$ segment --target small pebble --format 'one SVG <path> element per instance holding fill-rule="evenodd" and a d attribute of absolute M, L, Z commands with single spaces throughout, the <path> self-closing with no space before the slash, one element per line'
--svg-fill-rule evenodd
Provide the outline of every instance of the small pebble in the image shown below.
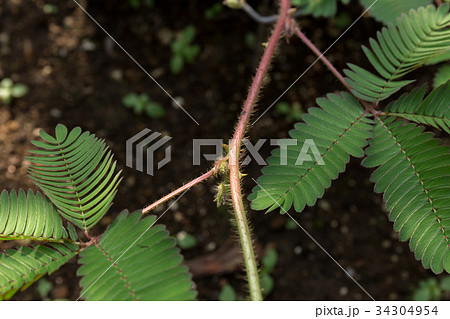
<path fill-rule="evenodd" d="M 55 282 L 57 285 L 61 285 L 64 281 L 62 277 L 58 276 L 55 280 Z"/>
<path fill-rule="evenodd" d="M 329 211 L 331 207 L 328 201 L 324 200 L 319 200 L 318 204 L 320 208 L 324 210 L 325 211 Z"/>
<path fill-rule="evenodd" d="M 83 39 L 81 43 L 81 49 L 85 51 L 94 51 L 96 48 L 96 44 L 92 41 L 89 39 Z"/>
<path fill-rule="evenodd" d="M 49 113 L 50 113 L 50 115 L 54 118 L 60 118 L 62 115 L 62 111 L 56 108 L 52 108 Z"/>
<path fill-rule="evenodd" d="M 177 201 L 172 200 L 172 202 L 171 200 L 168 204 L 169 209 L 173 211 L 176 211 L 178 209 L 179 205 Z"/>
<path fill-rule="evenodd" d="M 185 99 L 182 97 L 174 97 L 174 100 L 172 100 L 172 106 L 177 109 L 178 108 L 183 107 L 185 102 Z"/>
<path fill-rule="evenodd" d="M 390 259 L 392 263 L 398 263 L 399 259 L 399 256 L 395 254 L 394 254 L 390 256 Z"/>
<path fill-rule="evenodd" d="M 302 247 L 300 246 L 295 246 L 294 249 L 294 254 L 296 255 L 300 255 L 302 252 Z"/>
<path fill-rule="evenodd" d="M 392 243 L 390 242 L 392 241 L 387 240 L 383 240 L 381 244 L 382 248 L 386 249 L 390 248 Z"/>
<path fill-rule="evenodd" d="M 348 275 L 352 277 L 353 277 L 357 274 L 356 273 L 355 269 L 351 267 L 348 267 L 345 269 Z"/>
<path fill-rule="evenodd" d="M 342 226 L 341 226 L 340 230 L 342 234 L 346 234 L 350 231 L 349 230 L 348 226 L 344 225 Z"/>
<path fill-rule="evenodd" d="M 212 251 L 216 249 L 217 245 L 215 242 L 209 242 L 206 246 L 207 251 Z"/>
<path fill-rule="evenodd" d="M 401 279 L 405 281 L 409 279 L 409 272 L 405 270 L 401 271 L 400 275 Z"/>
<path fill-rule="evenodd" d="M 123 77 L 123 73 L 122 70 L 119 69 L 115 69 L 110 72 L 110 77 L 114 80 L 118 82 L 122 81 Z"/>
<path fill-rule="evenodd" d="M 341 287 L 339 290 L 339 294 L 342 296 L 344 296 L 348 294 L 348 288 L 346 287 Z"/>
<path fill-rule="evenodd" d="M 174 220 L 177 222 L 181 222 L 185 219 L 184 218 L 183 214 L 179 211 L 177 211 L 174 215 Z"/>

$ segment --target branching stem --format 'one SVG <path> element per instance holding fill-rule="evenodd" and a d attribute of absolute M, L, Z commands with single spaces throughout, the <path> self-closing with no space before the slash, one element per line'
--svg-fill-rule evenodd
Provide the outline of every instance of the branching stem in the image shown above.
<path fill-rule="evenodd" d="M 280 13 L 277 17 L 277 22 L 275 27 L 267 44 L 241 113 L 239 119 L 233 138 L 229 147 L 229 153 L 226 157 L 218 161 L 212 169 L 143 209 L 142 214 L 146 214 L 152 209 L 184 191 L 216 174 L 224 161 L 228 161 L 228 165 L 230 178 L 230 188 L 233 207 L 243 254 L 251 300 L 262 300 L 262 296 L 256 259 L 254 253 L 252 240 L 244 206 L 240 179 L 241 177 L 239 164 L 240 160 L 242 140 L 245 133 L 255 104 L 278 42 L 289 18 L 290 0 L 281 0 L 281 6 Z"/>
<path fill-rule="evenodd" d="M 217 161 L 213 168 L 207 172 L 195 179 L 182 186 L 165 196 L 148 206 L 142 210 L 142 214 L 146 214 L 147 213 L 156 207 L 186 190 L 216 174 L 219 170 L 221 164 L 228 159 L 228 156 Z"/>
<path fill-rule="evenodd" d="M 332 64 L 308 38 L 300 29 L 297 25 L 295 25 L 294 30 L 295 34 L 309 47 L 337 78 L 349 91 L 351 91 L 351 87 L 345 80 L 345 79 L 337 70 Z"/>
<path fill-rule="evenodd" d="M 259 280 L 259 276 L 250 232 L 243 202 L 241 187 L 239 163 L 241 152 L 241 144 L 253 109 L 260 91 L 261 87 L 280 37 L 285 25 L 286 20 L 290 6 L 290 0 L 281 0 L 281 8 L 277 23 L 264 52 L 241 113 L 239 119 L 230 147 L 229 157 L 230 183 L 231 197 L 241 243 L 248 281 L 251 300 L 262 300 L 262 295 Z"/>

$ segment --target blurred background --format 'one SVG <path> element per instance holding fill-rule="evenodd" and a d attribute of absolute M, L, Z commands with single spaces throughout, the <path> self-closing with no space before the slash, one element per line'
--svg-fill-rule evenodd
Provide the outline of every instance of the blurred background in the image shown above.
<path fill-rule="evenodd" d="M 36 188 L 27 177 L 25 156 L 42 129 L 53 134 L 57 122 L 71 128 L 79 126 L 106 140 L 113 152 L 124 177 L 111 210 L 93 232 L 101 233 L 123 209 L 140 209 L 208 170 L 211 163 L 203 161 L 201 166 L 192 166 L 192 139 L 219 138 L 226 142 L 231 135 L 271 26 L 258 24 L 242 11 L 225 8 L 220 1 L 100 0 L 78 0 L 79 4 L 163 86 L 201 125 L 196 125 L 72 0 L 0 0 L 0 79 L 13 93 L 0 101 L 0 190 Z M 393 300 L 419 298 L 449 299 L 449 280 L 444 276 L 436 277 L 417 262 L 406 243 L 400 243 L 389 222 L 380 195 L 374 193 L 369 178 L 371 171 L 360 166 L 360 159 L 352 159 L 346 170 L 314 207 L 292 216 L 377 300 Z M 188 191 L 160 220 L 177 240 L 188 265 L 194 274 L 194 281 L 201 300 L 245 299 L 247 295 L 246 281 L 229 207 L 213 202 L 219 180 L 209 180 Z M 368 296 L 304 233 L 286 215 L 249 211 L 257 252 L 263 269 L 266 300 L 369 300 Z M 319 61 L 251 129 L 247 137 L 254 143 L 259 139 L 286 138 L 294 123 L 301 120 L 301 114 L 314 105 L 316 98 L 345 89 Z M 288 41 L 282 40 L 256 111 L 258 116 L 317 59 L 312 52 L 295 37 Z M 146 127 L 172 137 L 172 161 L 152 176 L 125 166 L 125 141 Z M 363 7 L 354 0 L 347 7 L 339 3 L 336 18 L 299 17 L 297 21 L 306 35 L 323 51 L 363 12 Z M 349 62 L 364 66 L 368 65 L 360 47 L 383 26 L 366 15 L 337 42 L 326 55 L 340 72 Z M 21 300 L 77 299 L 80 293 L 76 274 L 77 264 L 73 261 L 13 298 Z M 276 1 L 247 1 L 263 16 L 277 13 Z M 254 186 L 251 178 L 259 177 L 261 168 L 254 161 L 244 169 L 248 176 L 244 185 L 247 195 Z M 421 70 L 419 84 L 432 83 L 433 67 Z M 265 142 L 260 154 L 266 159 L 272 147 Z M 12 247 L 17 243 L 0 243 L 0 250 Z M 170 203 L 154 211 L 159 216 Z"/>

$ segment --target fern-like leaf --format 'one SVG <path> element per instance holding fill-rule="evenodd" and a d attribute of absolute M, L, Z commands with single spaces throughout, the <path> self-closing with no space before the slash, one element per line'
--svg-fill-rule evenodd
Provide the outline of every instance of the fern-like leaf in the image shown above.
<path fill-rule="evenodd" d="M 175 240 L 169 237 L 163 226 L 153 226 L 156 220 L 155 216 L 151 216 L 141 219 L 142 214 L 138 211 L 129 215 L 124 211 L 107 230 L 97 245 L 90 246 L 80 254 L 80 263 L 84 264 L 78 269 L 78 275 L 83 276 L 80 283 L 82 287 L 82 297 L 88 300 L 193 300 L 197 294 L 191 289 L 192 283 L 187 268 L 180 265 L 182 257 L 175 245 Z"/>
<path fill-rule="evenodd" d="M 450 82 L 448 82 L 434 90 L 423 100 L 426 90 L 425 86 L 419 89 L 415 89 L 410 93 L 402 95 L 398 100 L 390 104 L 386 107 L 385 114 L 387 115 L 401 117 L 421 124 L 430 125 L 438 129 L 441 129 L 450 134 Z"/>
<path fill-rule="evenodd" d="M 109 208 L 117 191 L 117 187 L 120 181 L 120 173 L 114 174 L 116 163 L 112 161 L 113 156 L 106 146 L 104 142 L 88 132 L 83 133 L 79 127 L 74 128 L 69 134 L 66 127 L 60 124 L 56 128 L 56 138 L 41 130 L 41 136 L 45 142 L 33 141 L 34 145 L 42 149 L 29 152 L 37 154 L 26 158 L 32 163 L 28 171 L 35 184 L 41 188 L 59 210 L 64 217 L 85 231 L 93 226 L 102 218 Z"/>
<path fill-rule="evenodd" d="M 286 163 L 282 163 L 284 155 L 280 149 L 274 150 L 268 160 L 268 165 L 262 169 L 263 175 L 258 180 L 258 184 L 249 197 L 252 209 L 261 210 L 266 209 L 270 211 L 279 207 L 284 211 L 289 210 L 292 205 L 297 212 L 301 212 L 306 205 L 313 206 L 318 198 L 322 197 L 325 189 L 331 185 L 331 181 L 337 178 L 339 174 L 344 171 L 351 155 L 359 158 L 364 155 L 362 148 L 367 145 L 367 140 L 371 135 L 372 121 L 356 99 L 346 92 L 341 95 L 329 94 L 327 99 L 323 98 L 318 99 L 317 102 L 321 108 L 310 108 L 303 118 L 306 123 L 297 123 L 294 130 L 288 132 L 297 145 L 288 145 Z M 308 140 L 316 146 L 321 157 L 313 159 L 310 151 L 311 161 L 298 161 L 301 155 L 305 155 L 302 149 Z"/>
<path fill-rule="evenodd" d="M 373 16 L 376 20 L 385 24 L 394 23 L 396 22 L 396 18 L 403 13 L 408 13 L 410 9 L 416 9 L 422 6 L 426 6 L 432 4 L 433 0 L 378 0 L 376 3 L 375 0 L 360 0 L 361 3 L 366 9 L 370 7 L 369 11 L 371 16 Z"/>
<path fill-rule="evenodd" d="M 9 299 L 20 289 L 24 290 L 33 283 L 46 274 L 50 274 L 58 269 L 78 253 L 79 247 L 72 243 L 58 244 L 60 243 L 53 243 L 46 246 L 39 245 L 28 247 L 21 247 L 17 249 L 10 249 L 0 254 L 0 300 L 5 300 Z"/>
<path fill-rule="evenodd" d="M 434 6 L 422 7 L 417 10 L 411 10 L 408 15 L 404 14 L 398 18 L 396 25 L 392 25 L 377 33 L 378 42 L 370 38 L 371 50 L 363 46 L 364 51 L 369 60 L 380 76 L 375 75 L 368 71 L 353 64 L 349 64 L 350 69 L 344 70 L 349 84 L 353 89 L 352 93 L 359 98 L 376 103 L 388 97 L 412 81 L 398 79 L 429 61 L 433 58 L 448 52 L 450 45 L 450 25 L 449 4 L 443 4 L 437 10 Z"/>
<path fill-rule="evenodd" d="M 1 193 L 0 200 L 0 240 L 18 240 L 27 239 L 41 241 L 61 242 L 67 238 L 67 234 L 62 224 L 62 220 L 55 206 L 51 203 L 47 197 L 43 196 L 38 191 L 35 196 L 30 189 L 27 195 L 21 188 L 17 194 L 13 189 L 10 194 L 5 190 Z"/>
<path fill-rule="evenodd" d="M 425 268 L 431 268 L 433 272 L 440 273 L 444 270 L 450 273 L 450 148 L 439 144 L 438 139 L 433 139 L 431 133 L 423 133 L 423 128 L 412 123 L 406 125 L 404 120 L 398 120 L 394 117 L 383 117 L 379 118 L 373 132 L 373 138 L 366 152 L 368 156 L 362 163 L 365 167 L 378 167 L 370 178 L 375 183 L 375 191 L 383 194 L 383 198 L 389 213 L 389 219 L 394 222 L 394 230 L 399 232 L 399 240 L 404 241 L 410 240 L 410 248 L 415 254 L 416 259 L 420 259 Z"/>
<path fill-rule="evenodd" d="M 433 86 L 436 88 L 441 85 L 447 83 L 449 80 L 450 82 L 450 64 L 445 64 L 440 67 L 436 73 L 434 79 Z"/>
<path fill-rule="evenodd" d="M 297 6 L 301 9 L 303 14 L 310 14 L 316 17 L 331 17 L 335 15 L 337 10 L 337 0 L 292 0 L 291 2 L 293 6 Z M 347 4 L 351 1 L 349 0 L 341 0 L 342 3 Z"/>

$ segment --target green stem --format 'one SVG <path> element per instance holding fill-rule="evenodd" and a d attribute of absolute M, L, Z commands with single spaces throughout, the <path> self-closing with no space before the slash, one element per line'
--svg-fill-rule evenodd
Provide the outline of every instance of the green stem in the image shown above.
<path fill-rule="evenodd" d="M 284 28 L 290 6 L 290 0 L 281 0 L 281 8 L 277 23 L 264 52 L 244 105 L 232 140 L 230 146 L 229 158 L 230 180 L 230 187 L 233 206 L 244 259 L 251 300 L 257 301 L 262 300 L 262 295 L 259 280 L 256 258 L 254 253 L 251 235 L 249 228 L 243 201 L 240 178 L 241 177 L 239 164 L 242 140 L 246 131 L 250 117 L 258 96 L 265 76 L 282 32 Z"/>

